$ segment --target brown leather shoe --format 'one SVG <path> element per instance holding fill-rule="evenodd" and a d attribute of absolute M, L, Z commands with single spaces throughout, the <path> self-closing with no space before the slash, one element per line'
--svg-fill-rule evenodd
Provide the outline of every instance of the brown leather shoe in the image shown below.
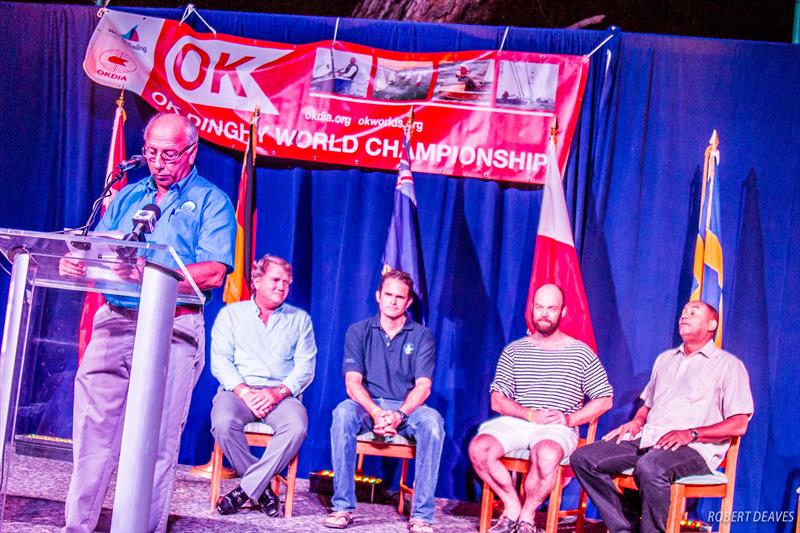
<path fill-rule="evenodd" d="M 516 533 L 542 533 L 543 531 L 532 524 L 528 522 L 524 521 L 518 521 L 516 527 Z"/>
<path fill-rule="evenodd" d="M 502 515 L 498 520 L 494 526 L 489 529 L 487 533 L 517 533 L 517 526 L 516 522 L 511 520 L 508 516 Z"/>

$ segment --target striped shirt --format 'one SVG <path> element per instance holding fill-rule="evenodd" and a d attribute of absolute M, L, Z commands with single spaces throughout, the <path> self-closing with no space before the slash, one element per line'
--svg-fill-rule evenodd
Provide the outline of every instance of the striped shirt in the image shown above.
<path fill-rule="evenodd" d="M 604 368 L 592 350 L 583 342 L 576 340 L 571 344 L 558 349 L 543 349 L 534 345 L 526 336 L 511 343 L 503 350 L 498 361 L 495 378 L 490 387 L 490 391 L 496 391 L 527 408 L 538 409 L 555 409 L 567 414 L 573 413 L 581 408 L 585 397 L 592 399 L 611 396 L 613 391 Z"/>

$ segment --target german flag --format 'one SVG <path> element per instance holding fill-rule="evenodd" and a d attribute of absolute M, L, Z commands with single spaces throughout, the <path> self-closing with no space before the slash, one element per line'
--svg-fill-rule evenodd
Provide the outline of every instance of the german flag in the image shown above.
<path fill-rule="evenodd" d="M 255 186 L 255 168 L 257 145 L 258 122 L 260 113 L 257 107 L 250 122 L 248 143 L 245 150 L 243 166 L 239 185 L 236 214 L 237 226 L 234 271 L 227 276 L 223 299 L 227 304 L 249 299 L 251 294 L 250 287 L 251 270 L 254 258 L 253 253 L 255 246 L 256 229 Z"/>

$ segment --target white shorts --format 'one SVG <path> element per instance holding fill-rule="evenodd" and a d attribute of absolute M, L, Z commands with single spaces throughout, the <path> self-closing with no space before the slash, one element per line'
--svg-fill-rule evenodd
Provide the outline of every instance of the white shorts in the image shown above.
<path fill-rule="evenodd" d="M 531 449 L 537 443 L 544 440 L 551 440 L 560 445 L 564 452 L 564 458 L 568 457 L 576 449 L 578 442 L 578 436 L 575 430 L 564 425 L 556 424 L 539 424 L 509 416 L 501 416 L 484 422 L 478 429 L 478 435 L 485 434 L 490 435 L 497 439 L 503 447 L 505 453 L 517 450 Z"/>

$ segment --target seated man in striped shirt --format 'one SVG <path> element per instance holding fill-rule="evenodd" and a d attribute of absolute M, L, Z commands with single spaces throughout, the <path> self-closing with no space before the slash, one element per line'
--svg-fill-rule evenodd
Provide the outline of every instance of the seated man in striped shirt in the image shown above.
<path fill-rule="evenodd" d="M 612 405 L 612 389 L 605 370 L 594 353 L 586 344 L 563 333 L 559 328 L 560 319 L 568 312 L 562 291 L 557 285 L 548 284 L 540 287 L 534 295 L 533 312 L 534 332 L 506 346 L 499 358 L 495 378 L 490 387 L 492 409 L 501 415 L 482 424 L 469 447 L 470 458 L 477 473 L 502 500 L 505 510 L 503 515 L 489 531 L 496 533 L 535 533 L 534 513 L 553 488 L 560 462 L 575 450 L 578 440 L 577 428 L 607 411 Z M 509 473 L 499 460 L 506 454 L 521 449 L 530 449 L 531 467 L 525 481 L 525 502 L 520 502 Z M 590 398 L 584 406 L 584 397 Z"/>

